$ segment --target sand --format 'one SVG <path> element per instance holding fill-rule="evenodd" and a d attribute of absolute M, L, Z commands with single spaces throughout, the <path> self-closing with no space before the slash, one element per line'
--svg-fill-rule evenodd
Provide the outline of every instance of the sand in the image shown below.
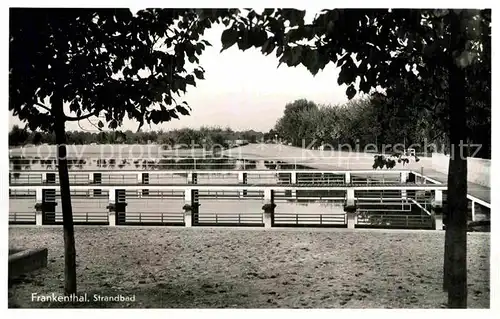
<path fill-rule="evenodd" d="M 64 262 L 62 227 L 9 227 L 9 248 L 47 247 L 49 251 L 47 268 L 32 273 L 14 282 L 9 288 L 9 307 L 97 307 L 166 308 L 411 308 L 442 308 L 448 297 L 442 291 L 442 276 L 444 232 L 430 231 L 325 229 L 320 230 L 300 229 L 271 229 L 132 227 L 76 227 L 78 291 L 89 295 L 90 302 L 82 303 L 31 302 L 31 293 L 46 294 L 63 292 L 63 270 Z M 468 308 L 489 308 L 490 233 L 468 233 Z M 93 295 L 135 297 L 135 301 L 111 302 L 94 302 Z"/>

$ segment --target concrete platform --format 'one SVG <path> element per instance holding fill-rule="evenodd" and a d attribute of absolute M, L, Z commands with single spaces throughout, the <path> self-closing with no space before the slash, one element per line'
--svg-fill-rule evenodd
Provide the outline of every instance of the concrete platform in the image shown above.
<path fill-rule="evenodd" d="M 280 144 L 249 144 L 244 146 L 224 151 L 224 155 L 239 158 L 250 158 L 266 160 L 279 160 L 285 162 L 306 165 L 313 168 L 321 170 L 361 170 L 372 169 L 374 154 L 357 152 L 312 150 Z M 397 163 L 393 170 L 410 169 L 420 173 L 421 166 L 424 168 L 424 175 L 441 182 L 447 185 L 447 174 L 442 173 L 424 164 L 414 163 L 408 167 Z M 468 182 L 468 194 L 488 204 L 491 204 L 491 188 L 470 182 Z M 392 170 L 384 169 L 389 172 Z"/>
<path fill-rule="evenodd" d="M 39 249 L 9 249 L 8 266 L 8 278 L 13 279 L 22 275 L 30 272 L 47 266 L 47 260 L 48 252 L 47 248 L 41 248 Z"/>

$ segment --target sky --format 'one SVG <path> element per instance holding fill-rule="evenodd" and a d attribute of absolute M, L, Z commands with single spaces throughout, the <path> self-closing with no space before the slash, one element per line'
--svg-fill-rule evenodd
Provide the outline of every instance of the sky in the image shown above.
<path fill-rule="evenodd" d="M 278 68 L 278 60 L 274 52 L 265 57 L 258 49 L 252 48 L 244 52 L 239 50 L 236 45 L 220 54 L 221 46 L 220 36 L 225 27 L 217 25 L 207 31 L 203 37 L 211 43 L 213 47 L 207 47 L 200 58 L 200 64 L 205 70 L 205 80 L 197 81 L 197 87 L 188 87 L 188 91 L 182 99 L 187 101 L 192 109 L 190 116 L 180 116 L 180 120 L 175 120 L 157 125 L 144 125 L 142 130 L 164 130 L 177 129 L 185 127 L 196 128 L 203 126 L 214 126 L 229 127 L 235 130 L 242 130 L 253 129 L 259 131 L 267 131 L 273 127 L 278 119 L 282 115 L 286 104 L 302 97 L 320 104 L 336 104 L 346 102 L 345 85 L 339 86 L 336 81 L 340 70 L 330 64 L 315 76 L 311 75 L 304 66 L 292 67 L 282 65 Z M 125 119 L 121 130 L 136 130 L 138 126 L 136 122 Z M 87 120 L 79 122 L 82 128 L 91 131 L 98 131 Z M 21 125 L 20 121 L 11 114 L 9 121 L 10 128 L 14 125 Z M 80 130 L 78 123 L 67 123 L 66 130 Z M 305 19 L 313 19 L 315 11 L 308 11 Z M 91 121 L 97 123 L 95 118 Z"/>

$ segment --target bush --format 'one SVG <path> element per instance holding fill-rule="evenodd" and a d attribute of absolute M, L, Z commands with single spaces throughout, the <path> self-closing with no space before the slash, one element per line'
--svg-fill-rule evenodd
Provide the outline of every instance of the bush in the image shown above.
<path fill-rule="evenodd" d="M 267 203 L 262 206 L 262 210 L 264 210 L 266 212 L 270 211 L 275 209 L 276 205 L 277 204 L 271 203 Z"/>
<path fill-rule="evenodd" d="M 194 203 L 193 205 L 187 204 L 186 203 L 183 207 L 183 210 L 187 211 L 191 211 L 195 208 L 197 208 L 201 206 L 201 204 L 199 203 Z"/>
<path fill-rule="evenodd" d="M 344 205 L 344 211 L 347 213 L 355 213 L 357 210 L 357 206 L 355 205 Z"/>

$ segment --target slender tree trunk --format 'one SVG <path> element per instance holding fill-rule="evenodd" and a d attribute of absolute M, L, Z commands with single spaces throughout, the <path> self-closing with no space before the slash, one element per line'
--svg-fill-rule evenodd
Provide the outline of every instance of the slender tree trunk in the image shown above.
<path fill-rule="evenodd" d="M 448 205 L 446 216 L 445 252 L 444 261 L 444 287 L 448 292 L 448 308 L 467 308 L 467 302 L 467 185 L 467 154 L 464 147 L 466 142 L 465 85 L 465 71 L 452 59 L 449 70 L 450 92 L 450 134 L 451 150 L 448 177 Z M 461 52 L 463 43 L 460 32 L 460 14 L 451 14 L 452 18 L 451 29 L 451 35 L 454 51 L 457 50 Z"/>
<path fill-rule="evenodd" d="M 57 146 L 58 166 L 63 219 L 64 244 L 65 254 L 65 286 L 64 290 L 66 295 L 76 294 L 77 290 L 76 275 L 76 255 L 73 220 L 72 207 L 70 193 L 69 174 L 68 172 L 66 144 L 67 142 L 65 128 L 65 123 L 63 109 L 63 101 L 61 97 L 58 99 L 52 99 L 52 108 L 55 118 L 55 133 Z"/>
<path fill-rule="evenodd" d="M 444 257 L 443 272 L 443 291 L 448 293 L 450 278 L 450 271 L 449 269 L 452 263 L 451 260 L 452 251 L 453 247 L 451 247 L 452 239 L 452 233 L 449 228 L 449 221 L 447 217 L 445 217 L 449 215 L 449 206 L 447 206 L 445 211 L 443 211 L 444 215 L 443 222 L 446 228 L 445 237 Z M 452 173 L 451 169 L 452 171 L 451 158 L 449 163 L 448 178 L 448 182 L 450 177 Z M 449 191 L 449 186 L 448 189 Z"/>

